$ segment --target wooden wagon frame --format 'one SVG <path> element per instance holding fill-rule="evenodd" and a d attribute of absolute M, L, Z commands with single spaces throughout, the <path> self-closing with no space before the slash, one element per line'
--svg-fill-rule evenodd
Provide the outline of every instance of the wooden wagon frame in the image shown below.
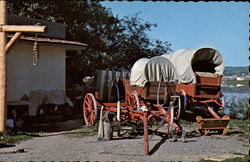
<path fill-rule="evenodd" d="M 123 82 L 125 89 L 125 101 L 120 104 L 118 86 L 116 82 L 113 82 L 113 86 L 117 87 L 118 102 L 104 102 L 98 99 L 99 97 L 99 92 L 96 90 L 94 94 L 90 93 L 87 93 L 84 98 L 83 107 L 83 112 L 85 123 L 89 126 L 94 125 L 98 115 L 97 115 L 101 110 L 116 113 L 118 122 L 127 121 L 136 121 L 140 120 L 143 122 L 144 142 L 144 152 L 146 155 L 149 153 L 148 124 L 149 121 L 158 121 L 163 125 L 164 123 L 168 123 L 168 133 L 171 137 L 175 137 L 176 134 L 181 133 L 182 129 L 178 122 L 180 116 L 181 108 L 181 101 L 180 96 L 176 94 L 176 83 L 160 82 L 148 82 L 145 87 L 131 86 L 129 80 L 124 79 Z"/>

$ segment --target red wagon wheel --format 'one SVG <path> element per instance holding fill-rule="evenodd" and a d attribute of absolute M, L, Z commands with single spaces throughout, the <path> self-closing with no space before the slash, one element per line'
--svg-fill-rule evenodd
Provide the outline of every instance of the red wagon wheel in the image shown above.
<path fill-rule="evenodd" d="M 135 91 L 129 96 L 128 96 L 127 100 L 126 100 L 128 105 L 128 109 L 131 110 L 138 110 L 140 107 L 140 102 L 136 91 Z"/>
<path fill-rule="evenodd" d="M 91 93 L 87 93 L 84 98 L 83 105 L 83 114 L 86 125 L 91 126 L 93 126 L 94 125 L 97 118 L 97 105 L 96 100 L 93 94 Z"/>

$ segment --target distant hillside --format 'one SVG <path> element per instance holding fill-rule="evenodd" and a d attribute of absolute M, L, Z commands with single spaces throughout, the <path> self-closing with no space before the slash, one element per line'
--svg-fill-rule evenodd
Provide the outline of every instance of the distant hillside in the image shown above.
<path fill-rule="evenodd" d="M 234 67 L 230 66 L 226 66 L 224 71 L 224 75 L 227 76 L 237 75 L 238 76 L 244 76 L 249 74 L 249 71 L 248 66 Z"/>

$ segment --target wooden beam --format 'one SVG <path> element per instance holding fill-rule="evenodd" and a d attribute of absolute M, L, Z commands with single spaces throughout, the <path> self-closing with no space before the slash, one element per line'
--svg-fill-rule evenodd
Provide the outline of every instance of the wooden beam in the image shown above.
<path fill-rule="evenodd" d="M 7 40 L 7 36 L 5 32 L 0 32 L 0 132 L 5 131 L 6 129 L 7 110 L 6 93 L 6 68 L 6 58 L 5 47 Z M 0 25 L 5 25 L 7 22 L 7 2 L 4 0 L 0 0 Z"/>
<path fill-rule="evenodd" d="M 17 40 L 21 37 L 22 33 L 23 32 L 16 32 L 14 35 L 9 41 L 5 47 L 5 53 L 8 54 L 8 52 L 12 46 L 13 45 L 14 45 Z"/>
<path fill-rule="evenodd" d="M 46 30 L 46 26 L 30 25 L 2 25 L 4 24 L 0 25 L 0 32 L 45 32 Z"/>
<path fill-rule="evenodd" d="M 20 36 L 22 31 L 23 32 L 45 32 L 46 28 L 46 26 L 31 25 L 6 25 L 7 23 L 7 1 L 5 0 L 0 0 L 0 132 L 2 132 L 6 130 L 7 109 L 7 101 L 6 96 L 7 92 L 6 88 L 7 82 L 6 76 L 7 70 L 7 66 L 6 53 L 15 42 Z M 10 41 L 6 47 L 7 41 L 7 36 L 6 32 L 17 32 Z"/>

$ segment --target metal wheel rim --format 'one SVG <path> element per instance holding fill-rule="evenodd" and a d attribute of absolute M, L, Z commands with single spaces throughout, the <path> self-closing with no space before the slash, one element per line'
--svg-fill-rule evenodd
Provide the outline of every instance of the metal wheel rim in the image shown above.
<path fill-rule="evenodd" d="M 174 118 L 174 109 L 175 108 L 171 107 L 170 117 L 169 128 L 170 134 L 173 139 L 174 136 L 174 130 L 173 126 Z"/>

